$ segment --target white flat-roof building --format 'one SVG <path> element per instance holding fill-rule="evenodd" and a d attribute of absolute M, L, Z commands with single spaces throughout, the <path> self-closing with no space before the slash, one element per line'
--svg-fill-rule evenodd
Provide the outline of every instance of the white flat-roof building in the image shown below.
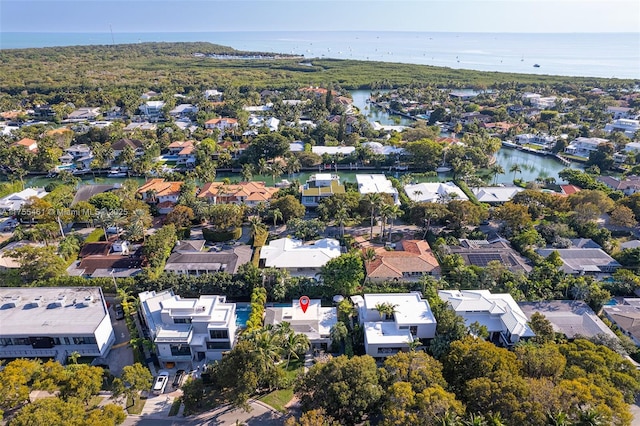
<path fill-rule="evenodd" d="M 69 354 L 76 352 L 83 356 L 105 357 L 115 341 L 115 337 L 107 307 L 100 287 L 5 287 L 0 289 L 0 358 L 52 358 L 64 364 Z"/>
<path fill-rule="evenodd" d="M 151 340 L 155 343 L 159 362 L 182 362 L 190 365 L 203 361 L 221 360 L 223 352 L 230 351 L 235 343 L 236 327 L 236 303 L 226 303 L 226 296 L 210 295 L 201 295 L 198 299 L 192 298 L 184 299 L 175 295 L 171 289 L 157 293 L 151 290 L 139 294 L 143 320 L 149 331 Z"/>
<path fill-rule="evenodd" d="M 0 199 L 0 212 L 5 213 L 12 213 L 14 214 L 20 211 L 24 205 L 31 197 L 42 198 L 49 193 L 43 188 L 28 188 L 21 191 L 8 195 Z"/>
<path fill-rule="evenodd" d="M 506 346 L 510 346 L 516 343 L 522 338 L 534 337 L 535 333 L 530 328 L 527 323 L 529 320 L 510 294 L 492 294 L 487 290 L 442 290 L 437 293 L 444 301 L 449 302 L 457 314 L 463 317 L 467 326 L 476 322 L 487 327 L 490 341 Z"/>
<path fill-rule="evenodd" d="M 357 307 L 359 319 L 365 330 L 365 348 L 367 354 L 376 358 L 381 358 L 393 355 L 401 351 L 408 351 L 410 343 L 417 339 L 431 339 L 435 337 L 436 331 L 436 320 L 427 301 L 422 299 L 420 294 L 416 292 L 406 293 L 366 294 L 362 296 L 352 296 L 352 300 Z M 383 317 L 376 307 L 384 304 L 391 304 L 395 311 L 393 315 Z"/>
<path fill-rule="evenodd" d="M 275 325 L 285 322 L 289 323 L 293 331 L 306 335 L 313 347 L 322 350 L 327 350 L 331 343 L 330 330 L 338 321 L 337 309 L 334 307 L 321 307 L 321 299 L 311 299 L 307 308 L 306 312 L 303 312 L 298 299 L 292 301 L 291 307 L 267 307 L 265 313 L 265 325 Z"/>
<path fill-rule="evenodd" d="M 260 258 L 261 267 L 271 267 L 288 270 L 291 276 L 301 276 L 314 277 L 321 271 L 321 267 L 325 265 L 328 261 L 339 256 L 341 252 L 340 244 L 337 240 L 328 238 L 305 244 L 301 240 L 286 238 L 282 238 L 271 241 L 269 245 L 261 247 Z"/>
<path fill-rule="evenodd" d="M 591 152 L 597 151 L 599 145 L 604 143 L 608 143 L 609 139 L 597 138 L 578 137 L 568 145 L 565 149 L 565 153 L 583 157 L 587 158 Z"/>
<path fill-rule="evenodd" d="M 515 136 L 516 142 L 521 145 L 530 144 L 538 145 L 545 148 L 550 147 L 556 142 L 556 138 L 552 136 L 548 135 L 526 134 L 520 134 Z"/>
<path fill-rule="evenodd" d="M 456 185 L 452 182 L 442 182 L 444 183 L 435 182 L 431 183 L 427 182 L 426 183 L 410 184 L 405 185 L 404 189 L 410 199 L 415 202 L 438 202 L 445 203 L 453 199 L 460 200 L 468 200 L 467 195 Z"/>
<path fill-rule="evenodd" d="M 325 154 L 333 156 L 334 155 L 349 155 L 355 151 L 355 147 L 351 146 L 312 146 L 312 153 L 316 154 L 321 156 Z"/>
<path fill-rule="evenodd" d="M 637 120 L 620 118 L 615 120 L 611 123 L 606 124 L 604 130 L 605 132 L 610 133 L 615 131 L 622 132 L 629 138 L 634 138 L 635 133 L 640 129 L 640 120 Z"/>
<path fill-rule="evenodd" d="M 503 203 L 509 201 L 520 192 L 524 190 L 524 188 L 513 186 L 506 186 L 504 187 L 483 187 L 473 188 L 472 191 L 478 200 L 480 202 L 492 204 Z"/>
<path fill-rule="evenodd" d="M 386 178 L 386 176 L 382 174 L 355 174 L 359 192 L 363 195 L 370 193 L 385 193 L 392 196 L 395 204 L 399 205 L 398 191 L 393 186 L 390 180 Z"/>

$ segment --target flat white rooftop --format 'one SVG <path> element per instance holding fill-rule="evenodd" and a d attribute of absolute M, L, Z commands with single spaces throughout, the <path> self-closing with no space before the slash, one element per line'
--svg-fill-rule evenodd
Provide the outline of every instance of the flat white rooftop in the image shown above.
<path fill-rule="evenodd" d="M 359 192 L 362 194 L 373 193 L 382 193 L 397 194 L 396 190 L 393 186 L 390 180 L 388 180 L 384 174 L 357 174 L 356 178 L 358 185 Z"/>
<path fill-rule="evenodd" d="M 402 330 L 397 329 L 394 322 L 367 322 L 364 324 L 367 343 L 371 345 L 382 344 L 407 344 L 413 341 L 410 331 L 408 329 Z"/>
<path fill-rule="evenodd" d="M 62 335 L 84 335 L 93 334 L 99 325 L 108 314 L 102 291 L 99 287 L 47 287 L 27 288 L 5 287 L 0 289 L 0 335 L 5 336 Z"/>
<path fill-rule="evenodd" d="M 429 324 L 436 322 L 435 318 L 427 301 L 422 299 L 419 293 L 385 293 L 381 294 L 364 294 L 364 301 L 366 310 L 373 310 L 379 304 L 390 303 L 395 306 L 396 311 L 394 315 L 395 321 L 398 325 L 406 325 Z"/>

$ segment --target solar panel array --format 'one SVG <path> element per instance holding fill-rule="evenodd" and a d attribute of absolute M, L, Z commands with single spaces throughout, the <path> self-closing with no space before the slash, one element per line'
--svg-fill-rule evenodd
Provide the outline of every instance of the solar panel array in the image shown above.
<path fill-rule="evenodd" d="M 468 255 L 469 263 L 476 266 L 485 267 L 491 261 L 498 261 L 502 263 L 502 258 L 500 254 L 496 253 L 469 253 Z"/>

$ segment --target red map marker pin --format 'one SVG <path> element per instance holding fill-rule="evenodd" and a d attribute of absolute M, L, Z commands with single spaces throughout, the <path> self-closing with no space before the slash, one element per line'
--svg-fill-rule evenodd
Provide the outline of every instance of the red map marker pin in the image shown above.
<path fill-rule="evenodd" d="M 310 300 L 308 296 L 302 296 L 299 300 L 300 306 L 303 311 L 303 313 L 306 313 L 307 308 L 308 309 L 310 302 Z"/>

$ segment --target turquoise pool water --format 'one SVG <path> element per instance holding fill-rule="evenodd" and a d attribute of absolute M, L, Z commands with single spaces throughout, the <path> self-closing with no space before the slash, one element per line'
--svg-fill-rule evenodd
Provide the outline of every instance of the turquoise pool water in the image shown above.
<path fill-rule="evenodd" d="M 249 304 L 244 305 L 236 304 L 236 326 L 239 328 L 246 328 L 246 324 L 248 320 L 249 316 L 251 312 L 251 308 Z"/>

